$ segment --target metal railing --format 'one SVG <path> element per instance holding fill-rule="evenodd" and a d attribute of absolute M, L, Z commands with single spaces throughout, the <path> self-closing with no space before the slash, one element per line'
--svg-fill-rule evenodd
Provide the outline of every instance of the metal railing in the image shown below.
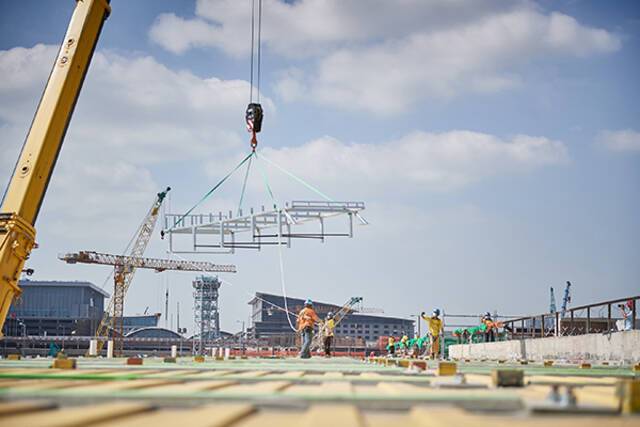
<path fill-rule="evenodd" d="M 614 331 L 626 329 L 636 329 L 638 303 L 640 296 L 629 297 L 590 304 L 567 309 L 563 316 L 560 312 L 521 317 L 504 321 L 503 323 L 510 339 L 539 338 L 555 336 L 579 335 L 593 333 L 608 333 Z"/>

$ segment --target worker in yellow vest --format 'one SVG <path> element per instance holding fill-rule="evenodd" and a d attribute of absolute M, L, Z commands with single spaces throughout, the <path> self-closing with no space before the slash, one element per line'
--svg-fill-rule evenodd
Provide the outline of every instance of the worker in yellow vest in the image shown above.
<path fill-rule="evenodd" d="M 335 322 L 333 313 L 329 312 L 327 315 L 326 320 L 324 324 L 324 343 L 325 357 L 331 357 L 331 348 L 334 336 Z"/>
<path fill-rule="evenodd" d="M 430 346 L 429 354 L 432 359 L 436 359 L 439 358 L 440 344 L 440 339 L 441 333 L 443 326 L 442 321 L 439 317 L 441 311 L 437 308 L 433 310 L 433 311 L 431 316 L 427 316 L 425 312 L 422 312 L 421 316 L 423 320 L 427 323 L 428 327 L 428 333 L 430 340 L 431 345 Z"/>

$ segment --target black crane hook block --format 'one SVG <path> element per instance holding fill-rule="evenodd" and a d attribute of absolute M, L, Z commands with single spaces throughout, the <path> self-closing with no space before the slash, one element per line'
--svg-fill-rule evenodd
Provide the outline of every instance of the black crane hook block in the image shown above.
<path fill-rule="evenodd" d="M 263 110 L 260 103 L 250 103 L 247 108 L 245 117 L 248 129 L 251 132 L 260 133 L 261 129 L 263 117 Z"/>

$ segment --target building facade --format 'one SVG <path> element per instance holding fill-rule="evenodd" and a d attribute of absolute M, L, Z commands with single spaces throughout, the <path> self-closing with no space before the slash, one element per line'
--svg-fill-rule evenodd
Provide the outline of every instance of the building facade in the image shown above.
<path fill-rule="evenodd" d="M 55 336 L 60 335 L 90 335 L 94 332 L 102 317 L 104 309 L 104 299 L 110 297 L 108 293 L 89 282 L 63 281 L 40 281 L 22 280 L 19 285 L 23 292 L 13 303 L 10 308 L 6 319 L 4 333 L 8 336 L 43 335 Z"/>
<path fill-rule="evenodd" d="M 350 338 L 365 342 L 367 346 L 377 346 L 379 337 L 393 335 L 397 336 L 406 335 L 412 336 L 414 332 L 414 321 L 408 318 L 367 315 L 351 311 L 336 327 L 335 331 L 336 337 Z M 285 305 L 285 300 L 282 296 L 264 293 L 256 293 L 255 297 L 248 303 L 251 305 L 252 321 L 250 332 L 253 337 L 258 339 L 279 336 L 293 335 L 289 320 L 295 328 L 296 316 L 290 315 L 288 320 L 286 312 L 282 309 Z M 324 319 L 329 311 L 336 312 L 341 309 L 340 305 L 314 301 L 314 308 L 320 317 Z M 286 304 L 291 313 L 297 313 L 303 308 L 304 300 L 302 299 L 287 297 Z"/>

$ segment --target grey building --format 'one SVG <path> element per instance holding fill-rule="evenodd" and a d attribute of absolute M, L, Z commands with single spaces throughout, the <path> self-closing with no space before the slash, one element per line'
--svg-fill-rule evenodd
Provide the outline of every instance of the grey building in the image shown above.
<path fill-rule="evenodd" d="M 335 333 L 337 337 L 347 337 L 364 340 L 368 346 L 375 346 L 381 336 L 398 335 L 407 335 L 412 336 L 414 332 L 414 320 L 404 318 L 359 314 L 354 311 L 349 314 L 336 326 Z M 285 335 L 294 333 L 291 329 L 285 312 L 280 308 L 285 306 L 283 296 L 263 293 L 256 293 L 254 298 L 249 303 L 252 308 L 252 319 L 251 334 L 256 338 L 266 338 L 272 336 Z M 335 304 L 326 303 L 314 301 L 314 308 L 320 317 L 324 318 L 329 311 L 336 312 L 342 307 Z M 287 305 L 290 312 L 297 313 L 303 308 L 304 300 L 302 299 L 287 297 Z M 296 317 L 290 314 L 290 319 L 295 327 Z"/>
<path fill-rule="evenodd" d="M 89 282 L 63 281 L 40 281 L 22 280 L 19 284 L 23 292 L 12 304 L 6 319 L 4 333 L 9 336 L 36 335 L 90 335 L 94 332 L 102 317 L 104 309 L 104 299 L 110 297 L 108 293 Z"/>

